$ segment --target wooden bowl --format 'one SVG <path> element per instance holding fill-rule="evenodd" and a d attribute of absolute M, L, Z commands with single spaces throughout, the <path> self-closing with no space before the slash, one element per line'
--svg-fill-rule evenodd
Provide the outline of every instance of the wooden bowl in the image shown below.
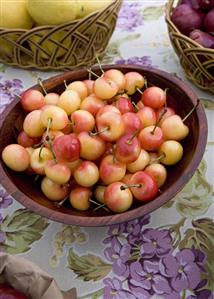
<path fill-rule="evenodd" d="M 168 177 L 157 198 L 144 204 L 133 205 L 129 211 L 119 214 L 109 213 L 102 209 L 95 212 L 91 210 L 84 212 L 79 212 L 71 208 L 69 204 L 58 208 L 41 193 L 40 187 L 36 185 L 31 177 L 23 173 L 19 173 L 12 171 L 6 167 L 2 161 L 0 164 L 0 182 L 13 197 L 27 208 L 39 214 L 55 221 L 70 224 L 84 226 L 101 226 L 124 222 L 144 215 L 162 206 L 176 195 L 185 185 L 193 175 L 197 168 L 203 156 L 205 149 L 207 137 L 207 122 L 204 110 L 200 103 L 197 108 L 186 122 L 190 130 L 189 135 L 182 142 L 184 149 L 184 154 L 182 159 L 175 165 L 168 168 Z M 197 102 L 197 96 L 185 83 L 178 78 L 168 73 L 158 70 L 132 65 L 110 65 L 102 67 L 105 70 L 112 68 L 116 68 L 120 70 L 124 73 L 131 71 L 137 71 L 147 78 L 150 85 L 155 85 L 164 89 L 168 88 L 167 92 L 168 96 L 167 105 L 171 107 L 183 118 Z M 16 142 L 14 135 L 14 127 L 20 131 L 24 115 L 18 98 L 7 107 L 1 116 L 0 123 L 0 154 L 6 145 Z M 61 93 L 64 89 L 64 80 L 69 83 L 75 80 L 80 80 L 88 78 L 88 73 L 86 69 L 82 69 L 77 71 L 67 72 L 43 81 L 43 85 L 48 92 L 56 92 Z M 94 73 L 101 74 L 99 68 L 93 68 Z M 40 86 L 36 85 L 31 88 L 41 90 Z M 139 100 L 139 92 L 137 97 Z"/>

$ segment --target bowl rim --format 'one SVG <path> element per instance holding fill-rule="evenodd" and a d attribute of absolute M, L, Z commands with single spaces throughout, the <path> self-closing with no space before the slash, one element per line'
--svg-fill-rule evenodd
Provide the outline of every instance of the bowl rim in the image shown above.
<path fill-rule="evenodd" d="M 168 199 L 164 196 L 165 192 L 152 201 L 146 203 L 146 204 L 122 213 L 103 216 L 98 216 L 94 217 L 90 216 L 71 215 L 60 212 L 60 209 L 55 211 L 39 204 L 33 200 L 29 200 L 30 198 L 17 188 L 7 175 L 1 163 L 0 164 L 0 182 L 4 188 L 10 190 L 10 195 L 26 208 L 31 210 L 40 215 L 54 221 L 71 225 L 98 227 L 120 223 L 132 220 L 152 212 L 160 207 L 174 197 L 184 187 L 183 183 L 184 179 L 187 183 L 194 174 L 204 154 L 207 141 L 208 131 L 207 119 L 206 117 L 205 110 L 200 102 L 196 110 L 199 123 L 200 123 L 198 140 L 200 140 L 200 145 L 198 141 L 195 150 L 196 153 L 191 160 L 191 172 L 189 168 L 184 171 L 182 176 L 174 183 L 173 188 L 169 188 L 167 191 L 168 195 Z M 124 70 L 150 72 L 151 74 L 163 77 L 168 81 L 177 86 L 189 97 L 190 97 L 193 104 L 197 103 L 198 98 L 195 92 L 181 79 L 176 76 L 165 71 L 149 67 L 143 67 L 139 65 L 126 64 L 122 65 L 111 64 L 102 66 L 103 70 L 114 68 Z M 71 75 L 75 74 L 79 76 L 87 71 L 86 67 L 78 70 L 65 72 L 49 78 L 43 81 L 42 81 L 45 88 L 50 89 L 50 79 L 52 80 L 52 84 L 57 81 L 59 84 L 64 82 L 64 80 L 68 80 Z M 16 105 L 19 101 L 18 97 L 10 104 L 5 109 L 0 116 L 0 128 L 1 128 L 5 118 Z M 34 88 L 41 90 L 40 86 L 37 83 L 26 90 Z M 92 70 L 96 71 L 100 67 L 93 67 Z"/>

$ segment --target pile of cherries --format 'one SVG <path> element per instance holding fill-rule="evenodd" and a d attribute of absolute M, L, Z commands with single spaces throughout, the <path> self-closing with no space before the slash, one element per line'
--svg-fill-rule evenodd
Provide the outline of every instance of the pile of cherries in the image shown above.
<path fill-rule="evenodd" d="M 167 91 L 155 86 L 148 86 L 145 78 L 139 72 L 128 72 L 124 74 L 116 69 L 110 69 L 104 72 L 101 67 L 102 75 L 98 76 L 90 70 L 95 79 L 90 79 L 79 81 L 74 81 L 69 84 L 65 82 L 65 90 L 60 94 L 45 91 L 44 86 L 40 83 L 44 92 L 32 89 L 25 91 L 20 98 L 20 102 L 26 114 L 23 124 L 23 129 L 17 137 L 17 144 L 11 144 L 5 147 L 2 153 L 2 158 L 5 164 L 14 171 L 20 172 L 25 171 L 30 175 L 35 174 L 41 178 L 41 190 L 48 199 L 57 202 L 59 207 L 68 199 L 73 207 L 81 212 L 88 209 L 96 204 L 95 210 L 102 208 L 118 213 L 128 210 L 132 205 L 133 201 L 144 202 L 152 200 L 157 196 L 161 186 L 165 183 L 167 176 L 167 166 L 175 164 L 182 158 L 183 148 L 180 141 L 188 135 L 190 129 L 183 123 L 194 109 L 183 119 L 171 108 L 167 106 Z M 133 102 L 133 94 L 140 96 L 138 102 Z"/>

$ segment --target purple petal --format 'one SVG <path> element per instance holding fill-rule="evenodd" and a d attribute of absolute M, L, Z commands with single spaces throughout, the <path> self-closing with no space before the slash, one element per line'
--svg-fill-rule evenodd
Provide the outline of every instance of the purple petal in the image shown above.
<path fill-rule="evenodd" d="M 194 254 L 191 249 L 183 249 L 183 250 L 177 253 L 176 256 L 177 259 L 181 265 L 186 265 L 186 264 L 194 262 L 195 258 Z"/>
<path fill-rule="evenodd" d="M 115 254 L 116 256 L 116 254 L 113 248 L 112 247 L 108 247 L 104 250 L 104 254 L 107 260 L 113 262 L 116 258 L 117 257 L 113 257 Z"/>
<path fill-rule="evenodd" d="M 113 284 L 113 288 L 116 290 L 120 290 L 122 287 L 122 283 L 119 279 L 115 278 L 112 279 Z"/>
<path fill-rule="evenodd" d="M 189 286 L 191 289 L 195 289 L 198 284 L 199 284 L 200 280 L 200 270 L 196 264 L 190 264 L 186 266 L 185 266 L 184 270 L 186 274 L 187 278 L 189 282 Z"/>
<path fill-rule="evenodd" d="M 131 246 L 128 244 L 124 244 L 126 245 L 123 245 L 120 252 L 120 256 L 121 258 L 124 262 L 127 261 L 130 255 L 131 250 Z"/>
<path fill-rule="evenodd" d="M 119 253 L 122 247 L 122 246 L 118 239 L 116 238 L 115 237 L 112 241 L 112 246 L 116 253 Z"/>
<path fill-rule="evenodd" d="M 152 284 L 151 280 L 150 280 L 145 277 L 146 278 L 141 277 L 141 280 L 135 280 L 131 278 L 130 281 L 131 284 L 137 287 L 142 287 L 143 289 L 150 290 L 152 286 Z"/>
<path fill-rule="evenodd" d="M 161 262 L 160 263 L 160 271 L 164 276 L 171 277 L 175 277 L 177 275 L 179 267 L 179 265 L 175 257 L 173 256 L 168 256 L 164 258 L 163 258 Z"/>
<path fill-rule="evenodd" d="M 174 278 L 172 278 L 171 284 L 174 290 L 177 290 L 175 291 L 180 292 L 185 289 L 188 289 L 189 284 L 187 278 L 184 273 L 182 273 L 178 275 Z"/>
<path fill-rule="evenodd" d="M 131 287 L 131 290 L 136 299 L 147 299 L 151 298 L 151 294 L 147 291 L 141 287 Z"/>
<path fill-rule="evenodd" d="M 126 264 L 125 265 L 121 259 L 119 259 L 113 264 L 112 268 L 114 273 L 119 276 L 128 277 L 129 275 L 129 268 Z"/>
<path fill-rule="evenodd" d="M 152 242 L 148 243 L 143 243 L 141 247 L 141 254 L 146 257 L 152 257 L 155 253 L 155 248 L 153 244 L 152 243 Z"/>
<path fill-rule="evenodd" d="M 159 263 L 155 262 L 148 261 L 144 261 L 143 265 L 146 272 L 149 273 L 154 273 L 154 274 L 159 272 Z"/>
<path fill-rule="evenodd" d="M 159 275 L 154 275 L 153 280 L 153 287 L 154 291 L 158 294 L 168 293 L 168 295 L 171 291 L 171 288 L 166 278 L 163 277 Z"/>
<path fill-rule="evenodd" d="M 173 291 L 171 292 L 169 293 L 171 294 L 164 294 L 164 299 L 180 299 L 181 298 L 179 293 Z"/>
<path fill-rule="evenodd" d="M 136 299 L 136 297 L 128 291 L 126 290 L 122 290 L 117 293 L 117 297 L 115 298 L 122 299 Z"/>
<path fill-rule="evenodd" d="M 133 262 L 130 266 L 130 270 L 131 276 L 134 280 L 141 280 L 141 277 L 144 277 L 147 273 L 144 271 L 140 262 L 136 261 L 137 262 Z"/>

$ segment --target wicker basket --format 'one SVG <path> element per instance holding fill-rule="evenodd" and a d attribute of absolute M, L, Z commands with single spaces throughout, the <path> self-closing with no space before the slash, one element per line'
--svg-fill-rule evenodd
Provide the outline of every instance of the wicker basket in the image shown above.
<path fill-rule="evenodd" d="M 115 27 L 119 10 L 122 2 L 122 0 L 115 0 L 103 10 L 91 14 L 82 19 L 75 20 L 71 22 L 60 25 L 52 25 L 35 27 L 29 30 L 21 29 L 0 29 L 0 62 L 23 68 L 34 68 L 42 70 L 72 70 L 79 67 L 90 65 L 95 59 L 96 55 L 102 55 L 104 52 Z M 6 47 L 6 51 L 2 50 Z"/>
<path fill-rule="evenodd" d="M 165 15 L 165 19 L 168 27 L 169 36 L 173 47 L 178 57 L 188 79 L 189 79 L 196 85 L 200 88 L 207 91 L 214 93 L 214 49 L 205 48 L 200 45 L 181 33 L 171 21 L 171 15 L 173 10 L 179 3 L 179 1 L 169 0 L 166 5 Z"/>

